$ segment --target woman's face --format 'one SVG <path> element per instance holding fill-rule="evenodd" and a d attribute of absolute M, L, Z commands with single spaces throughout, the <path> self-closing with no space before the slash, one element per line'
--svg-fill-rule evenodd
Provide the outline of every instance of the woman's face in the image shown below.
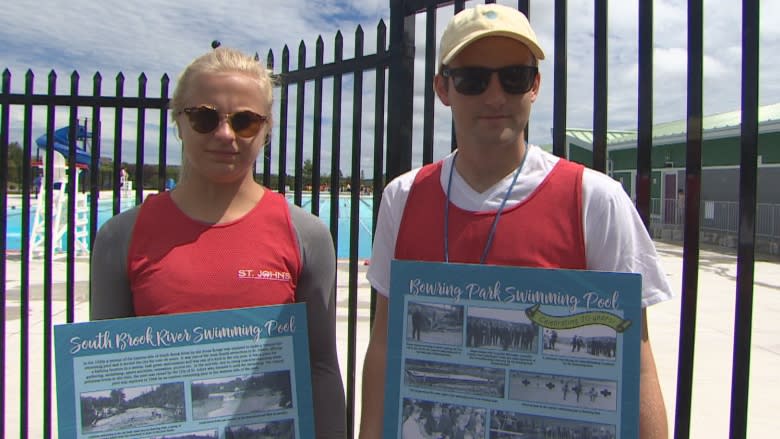
<path fill-rule="evenodd" d="M 243 137 L 235 132 L 226 116 L 247 110 L 266 117 L 270 116 L 270 105 L 259 83 L 250 76 L 240 73 L 202 73 L 193 77 L 185 93 L 184 108 L 210 107 L 216 109 L 219 115 L 219 124 L 212 132 L 202 133 L 193 129 L 188 114 L 180 113 L 175 116 L 182 142 L 187 168 L 185 175 L 189 178 L 201 179 L 213 183 L 234 183 L 251 176 L 255 161 L 263 147 L 269 129 L 268 122 L 263 122 L 259 131 L 250 137 Z"/>

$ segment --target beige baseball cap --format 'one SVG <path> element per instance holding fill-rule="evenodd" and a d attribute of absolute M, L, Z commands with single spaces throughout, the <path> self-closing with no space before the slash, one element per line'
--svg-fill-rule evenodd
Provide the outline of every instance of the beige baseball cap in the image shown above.
<path fill-rule="evenodd" d="M 501 36 L 514 39 L 526 45 L 534 56 L 539 60 L 544 59 L 544 53 L 526 16 L 518 10 L 511 7 L 495 4 L 477 5 L 473 8 L 465 9 L 455 15 L 449 23 L 444 32 L 440 41 L 439 60 L 439 66 L 446 65 L 461 51 L 470 44 L 479 39 L 492 36 Z"/>

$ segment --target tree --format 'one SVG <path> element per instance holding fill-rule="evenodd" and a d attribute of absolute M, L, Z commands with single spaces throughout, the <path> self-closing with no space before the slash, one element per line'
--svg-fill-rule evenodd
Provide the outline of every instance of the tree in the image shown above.
<path fill-rule="evenodd" d="M 302 173 L 304 184 L 311 184 L 312 180 L 313 172 L 313 164 L 311 160 L 312 159 L 306 159 L 303 164 L 303 168 Z"/>
<path fill-rule="evenodd" d="M 14 185 L 22 185 L 22 173 L 23 151 L 21 145 L 17 142 L 13 142 L 8 145 L 8 152 L 7 175 L 8 183 Z"/>
<path fill-rule="evenodd" d="M 110 395 L 111 403 L 115 408 L 119 408 L 120 406 L 125 404 L 125 395 L 122 388 L 118 389 L 111 390 Z"/>

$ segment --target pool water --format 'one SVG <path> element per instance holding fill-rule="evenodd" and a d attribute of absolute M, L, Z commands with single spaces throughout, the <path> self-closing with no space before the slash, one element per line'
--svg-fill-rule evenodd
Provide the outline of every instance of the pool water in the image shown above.
<path fill-rule="evenodd" d="M 373 198 L 370 196 L 359 198 L 359 209 L 358 217 L 354 223 L 358 230 L 358 245 L 357 254 L 359 259 L 366 259 L 370 257 L 372 241 Z M 338 233 L 336 245 L 338 258 L 343 259 L 349 258 L 350 232 L 351 195 L 345 194 L 339 198 L 338 209 Z M 328 228 L 330 223 L 331 201 L 329 194 L 320 194 L 318 215 Z M 303 195 L 301 205 L 303 209 L 311 212 L 311 195 Z M 292 194 L 287 194 L 288 202 L 293 203 Z"/>
<path fill-rule="evenodd" d="M 21 222 L 22 210 L 21 206 L 7 208 L 6 223 L 6 251 L 20 251 L 21 247 Z M 113 216 L 113 198 L 107 198 L 105 199 L 100 199 L 98 203 L 97 217 L 98 227 L 102 226 L 105 222 Z M 37 203 L 37 199 L 30 199 L 30 230 L 31 234 L 35 219 Z M 134 206 L 134 198 L 122 198 L 120 204 L 120 212 L 127 210 Z M 63 239 L 62 247 L 65 248 L 67 235 Z M 63 221 L 67 221 L 66 217 L 67 213 L 64 213 Z"/>
<path fill-rule="evenodd" d="M 372 205 L 372 198 L 361 198 L 358 217 L 355 224 L 358 228 L 358 258 L 365 259 L 370 257 L 372 237 L 371 231 L 373 210 Z M 350 207 L 351 199 L 347 195 L 339 198 L 338 217 L 338 234 L 336 246 L 338 258 L 349 258 L 350 230 Z M 6 221 L 6 250 L 11 251 L 19 251 L 21 247 L 21 207 L 13 208 L 8 207 Z M 111 198 L 98 200 L 98 228 L 112 217 L 113 202 Z M 330 215 L 330 197 L 326 194 L 321 194 L 319 212 L 319 216 L 327 227 L 329 227 Z M 121 201 L 120 212 L 124 211 L 134 206 L 134 198 L 126 198 Z M 311 195 L 303 195 L 301 207 L 311 212 Z M 30 221 L 31 228 L 34 221 L 36 200 L 31 200 Z M 292 195 L 288 194 L 287 199 L 292 204 Z"/>

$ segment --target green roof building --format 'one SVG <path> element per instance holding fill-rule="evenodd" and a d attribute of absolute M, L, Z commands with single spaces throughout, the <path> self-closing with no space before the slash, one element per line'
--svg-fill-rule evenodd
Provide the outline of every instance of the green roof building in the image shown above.
<path fill-rule="evenodd" d="M 728 230 L 736 233 L 739 195 L 739 183 L 741 111 L 734 111 L 704 117 L 702 121 L 702 170 L 701 193 L 702 230 Z M 682 120 L 653 125 L 651 197 L 652 223 L 668 228 L 673 224 L 681 228 L 683 216 L 681 210 L 684 205 L 687 121 Z M 773 237 L 776 246 L 780 239 L 780 147 L 780 103 L 759 107 L 757 206 L 757 237 Z M 607 173 L 620 182 L 633 199 L 636 195 L 637 131 L 612 130 L 607 132 Z M 572 160 L 591 167 L 593 135 L 592 130 L 571 128 L 566 131 L 566 155 Z"/>

